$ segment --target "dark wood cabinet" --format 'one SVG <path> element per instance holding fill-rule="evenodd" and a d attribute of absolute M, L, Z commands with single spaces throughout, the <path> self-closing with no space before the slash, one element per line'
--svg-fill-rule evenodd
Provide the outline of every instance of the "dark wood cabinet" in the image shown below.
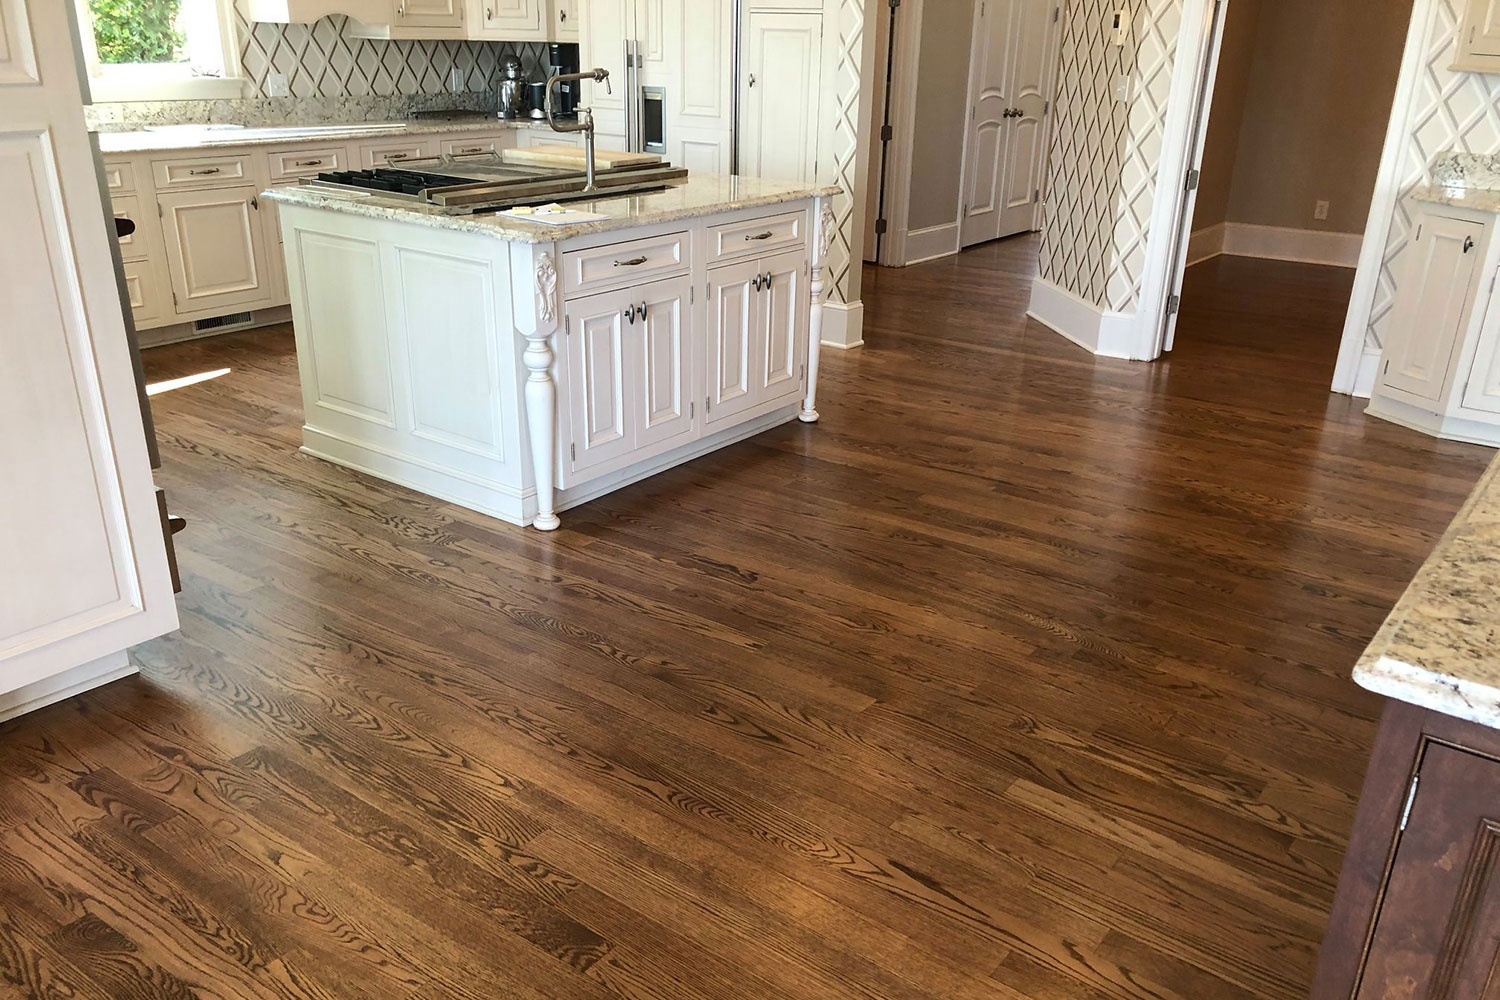
<path fill-rule="evenodd" d="M 1392 701 L 1382 719 L 1313 988 L 1312 1000 L 1500 1000 L 1500 731 Z"/>

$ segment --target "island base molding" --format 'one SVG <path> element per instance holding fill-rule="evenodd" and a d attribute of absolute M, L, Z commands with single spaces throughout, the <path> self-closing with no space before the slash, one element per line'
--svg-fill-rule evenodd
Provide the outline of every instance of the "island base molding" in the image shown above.
<path fill-rule="evenodd" d="M 1500 448 L 1500 425 L 1432 411 L 1383 395 L 1372 397 L 1365 412 L 1369 415 L 1437 438 Z"/>
<path fill-rule="evenodd" d="M 304 426 L 302 453 L 520 526 L 532 526 L 539 512 L 536 489 L 523 490 L 466 476 L 456 471 L 427 465 L 335 434 Z M 801 402 L 788 405 L 644 461 L 572 487 L 555 489 L 555 511 L 562 512 L 766 431 L 799 420 Z"/>
<path fill-rule="evenodd" d="M 58 702 L 73 696 L 139 672 L 126 652 L 121 650 L 79 665 L 61 673 L 8 692 L 0 693 L 0 723 Z"/>

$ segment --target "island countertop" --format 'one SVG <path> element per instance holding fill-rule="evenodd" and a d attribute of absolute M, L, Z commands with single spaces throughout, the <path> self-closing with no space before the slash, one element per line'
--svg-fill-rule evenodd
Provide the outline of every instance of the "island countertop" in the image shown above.
<path fill-rule="evenodd" d="M 1441 713 L 1500 729 L 1500 461 L 1498 457 L 1483 474 L 1472 494 L 1407 589 L 1355 667 L 1355 682 L 1371 691 Z"/>
<path fill-rule="evenodd" d="M 262 196 L 286 205 L 303 206 L 386 220 L 481 234 L 510 242 L 527 243 L 561 242 L 570 238 L 834 195 L 839 188 L 716 174 L 696 174 L 657 191 L 567 203 L 570 208 L 602 215 L 604 219 L 569 225 L 550 225 L 500 213 L 452 215 L 422 203 L 360 190 L 346 190 L 306 185 L 276 188 L 265 192 Z"/>

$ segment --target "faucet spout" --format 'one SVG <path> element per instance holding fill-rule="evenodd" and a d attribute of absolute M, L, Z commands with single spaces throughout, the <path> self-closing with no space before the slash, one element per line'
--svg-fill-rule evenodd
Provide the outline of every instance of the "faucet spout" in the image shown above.
<path fill-rule="evenodd" d="M 596 68 L 585 72 L 552 75 L 547 82 L 547 118 L 549 125 L 554 131 L 563 133 L 584 132 L 586 167 L 586 177 L 585 192 L 596 190 L 595 127 L 591 109 L 582 107 L 577 109 L 578 121 L 570 123 L 557 121 L 554 111 L 556 104 L 553 98 L 554 88 L 560 83 L 587 80 L 605 83 L 608 93 L 612 93 L 608 69 Z"/>

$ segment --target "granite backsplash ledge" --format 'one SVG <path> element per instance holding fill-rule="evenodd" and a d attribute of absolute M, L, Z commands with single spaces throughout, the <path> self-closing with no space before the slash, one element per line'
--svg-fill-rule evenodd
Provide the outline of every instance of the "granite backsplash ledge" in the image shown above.
<path fill-rule="evenodd" d="M 377 96 L 318 98 L 264 98 L 106 103 L 96 104 L 84 110 L 90 127 L 99 132 L 134 131 L 147 127 L 180 124 L 229 124 L 249 126 L 308 125 L 395 121 L 411 118 L 414 113 L 445 110 L 496 111 L 497 99 L 493 93 L 468 93 L 464 94 Z"/>
<path fill-rule="evenodd" d="M 1500 190 L 1500 154 L 1453 153 L 1437 161 L 1432 168 L 1432 183 L 1435 187 L 1482 190 Z"/>

